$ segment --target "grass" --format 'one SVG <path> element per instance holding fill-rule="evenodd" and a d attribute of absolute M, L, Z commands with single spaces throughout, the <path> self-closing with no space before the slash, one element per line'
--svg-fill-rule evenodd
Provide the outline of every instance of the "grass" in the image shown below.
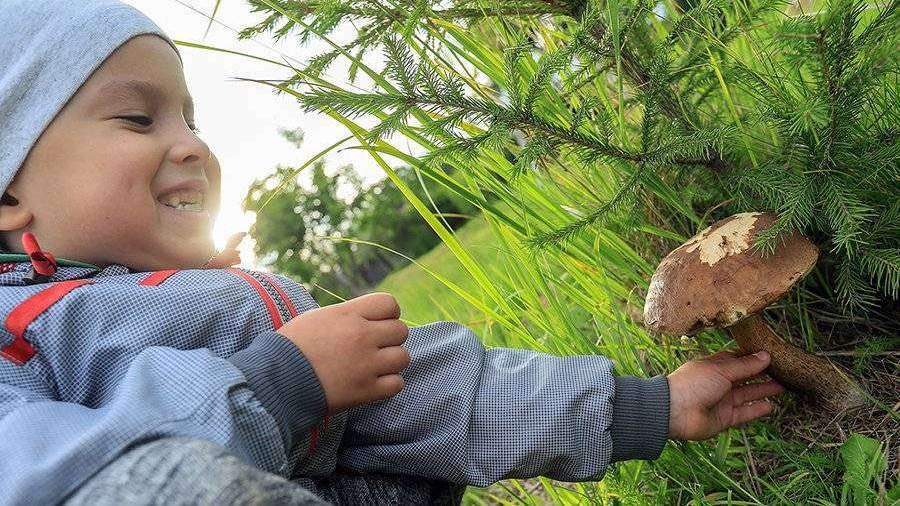
<path fill-rule="evenodd" d="M 892 485 L 884 459 L 885 446 L 874 439 L 856 435 L 844 444 L 816 432 L 815 425 L 809 425 L 807 437 L 800 437 L 788 427 L 796 421 L 797 406 L 790 399 L 783 404 L 781 414 L 739 430 L 731 430 L 708 442 L 696 443 L 670 443 L 658 461 L 619 463 L 600 483 L 562 483 L 542 478 L 527 480 L 505 480 L 485 489 L 469 487 L 463 504 L 849 504 L 891 504 L 900 499 L 897 485 Z M 473 329 L 483 340 L 486 346 L 522 346 L 491 322 L 482 312 L 445 285 L 435 274 L 456 284 L 480 300 L 488 300 L 447 247 L 441 244 L 409 265 L 389 275 L 375 289 L 393 294 L 400 303 L 404 320 L 411 326 L 439 320 L 455 320 Z M 489 218 L 479 215 L 455 233 L 458 240 L 495 280 L 503 277 L 504 263 L 517 256 L 502 247 Z M 608 333 L 596 341 L 592 352 L 605 354 L 616 362 L 625 364 L 620 373 L 636 372 L 632 366 L 634 355 L 646 354 L 654 345 L 641 338 L 631 340 Z M 639 367 L 658 371 L 672 370 L 680 364 L 680 357 L 668 354 L 657 370 L 646 359 L 638 360 Z M 725 339 L 706 335 L 713 347 L 730 345 Z"/>
<path fill-rule="evenodd" d="M 484 324 L 483 318 L 480 312 L 436 278 L 429 275 L 426 269 L 439 273 L 465 290 L 477 293 L 477 287 L 465 270 L 461 268 L 452 253 L 444 245 L 440 245 L 416 260 L 417 264 L 411 264 L 390 274 L 377 286 L 377 290 L 389 292 L 396 297 L 401 306 L 403 319 L 412 324 L 419 324 L 439 320 L 450 320 L 457 321 L 473 328 Z M 465 246 L 476 260 L 486 265 L 494 265 L 499 254 L 489 225 L 483 216 L 478 216 L 467 223 L 456 232 L 457 237 Z M 485 294 L 480 294 L 482 300 Z"/>

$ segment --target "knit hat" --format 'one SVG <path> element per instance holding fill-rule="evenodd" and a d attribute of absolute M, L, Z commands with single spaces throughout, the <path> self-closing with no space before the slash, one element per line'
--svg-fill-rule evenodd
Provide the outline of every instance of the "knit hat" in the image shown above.
<path fill-rule="evenodd" d="M 5 191 L 39 137 L 70 99 L 104 61 L 120 46 L 138 35 L 154 33 L 169 43 L 181 59 L 180 53 L 174 43 L 151 19 L 135 8 L 116 0 L 0 0 L 0 194 Z"/>

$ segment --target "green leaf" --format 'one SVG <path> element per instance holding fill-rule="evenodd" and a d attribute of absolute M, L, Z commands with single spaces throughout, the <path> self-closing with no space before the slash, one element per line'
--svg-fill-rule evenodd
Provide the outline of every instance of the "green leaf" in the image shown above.
<path fill-rule="evenodd" d="M 841 447 L 840 452 L 844 465 L 845 471 L 843 476 L 844 486 L 842 492 L 842 503 L 858 505 L 872 504 L 877 496 L 877 490 L 871 486 L 872 481 L 885 470 L 886 464 L 883 454 L 881 443 L 873 439 L 857 434 L 852 434 Z"/>

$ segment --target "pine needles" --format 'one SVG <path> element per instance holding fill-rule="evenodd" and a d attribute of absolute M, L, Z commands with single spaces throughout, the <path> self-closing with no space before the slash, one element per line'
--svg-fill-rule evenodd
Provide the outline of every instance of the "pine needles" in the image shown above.
<path fill-rule="evenodd" d="M 713 172 L 718 188 L 689 192 L 717 205 L 716 198 L 734 203 L 719 212 L 762 210 L 778 211 L 780 219 L 758 246 L 771 251 L 782 232 L 795 228 L 816 239 L 833 268 L 835 296 L 848 314 L 877 306 L 881 298 L 898 298 L 898 234 L 881 219 L 898 199 L 900 147 L 897 140 L 898 64 L 891 51 L 899 46 L 897 0 L 878 8 L 854 0 L 836 0 L 817 13 L 785 16 L 783 3 L 771 0 L 727 2 L 713 0 L 657 4 L 640 0 L 602 4 L 593 1 L 465 2 L 436 5 L 421 1 L 404 4 L 371 0 L 286 1 L 251 0 L 259 10 L 276 10 L 261 23 L 244 31 L 244 36 L 273 29 L 278 37 L 297 29 L 301 41 L 330 33 L 340 22 L 353 21 L 359 30 L 351 43 L 313 58 L 301 74 L 319 76 L 340 54 L 353 54 L 355 73 L 361 56 L 380 47 L 386 65 L 382 74 L 395 86 L 366 93 L 315 87 L 298 98 L 307 110 L 331 110 L 346 117 L 377 116 L 381 121 L 367 132 L 370 143 L 403 131 L 431 141 L 424 163 L 434 168 L 455 159 L 472 161 L 488 150 L 510 153 L 514 160 L 504 179 L 511 185 L 529 173 L 558 170 L 560 162 L 609 168 L 618 187 L 579 220 L 536 233 L 528 242 L 542 248 L 614 222 L 627 201 L 632 216 L 636 201 L 659 202 L 655 197 L 640 197 L 653 179 L 665 182 L 697 170 Z M 475 47 L 451 27 L 460 21 L 470 28 L 493 26 L 503 34 L 497 39 L 501 62 L 464 52 Z M 496 87 L 486 92 L 437 57 L 448 49 L 477 65 Z M 541 29 L 567 26 L 548 40 Z M 680 212 L 676 205 L 662 213 Z"/>

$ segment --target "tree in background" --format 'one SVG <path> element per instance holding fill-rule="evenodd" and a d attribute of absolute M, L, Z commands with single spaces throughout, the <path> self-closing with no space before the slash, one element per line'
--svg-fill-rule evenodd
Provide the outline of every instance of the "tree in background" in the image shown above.
<path fill-rule="evenodd" d="M 320 160 L 311 167 L 310 190 L 300 184 L 297 169 L 278 165 L 275 173 L 253 182 L 243 202 L 244 209 L 256 213 L 256 220 L 249 232 L 256 242 L 255 251 L 261 262 L 310 286 L 312 295 L 323 305 L 339 302 L 329 291 L 346 298 L 367 292 L 389 273 L 409 262 L 380 248 L 338 239 L 345 238 L 373 242 L 414 258 L 427 252 L 441 241 L 411 208 L 408 202 L 390 180 L 382 180 L 364 189 L 359 175 L 352 166 L 341 167 L 332 175 L 327 175 L 325 163 Z M 435 189 L 429 194 L 451 228 L 457 228 L 467 221 L 474 207 L 445 189 Z M 419 185 L 415 173 L 406 166 L 396 170 L 409 185 Z M 299 147 L 303 136 L 297 132 L 281 130 L 282 136 Z M 349 188 L 352 196 L 347 200 L 338 196 L 342 188 Z"/>

